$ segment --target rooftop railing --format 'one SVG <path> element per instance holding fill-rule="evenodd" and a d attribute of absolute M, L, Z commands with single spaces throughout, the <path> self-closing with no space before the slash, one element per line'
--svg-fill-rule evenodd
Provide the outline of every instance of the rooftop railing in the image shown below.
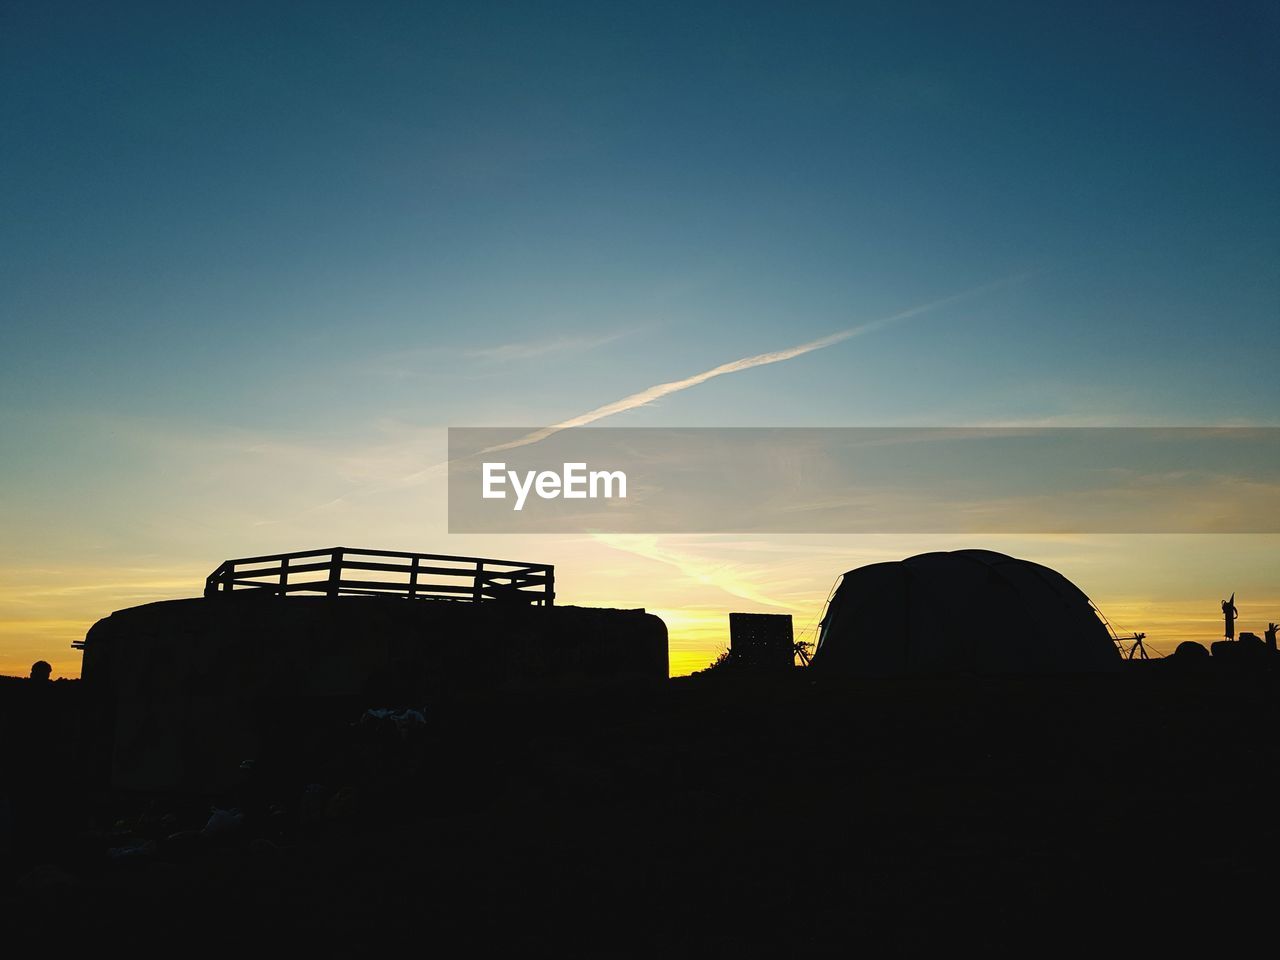
<path fill-rule="evenodd" d="M 310 551 L 226 560 L 206 578 L 204 596 L 211 597 L 258 590 L 280 596 L 311 593 L 329 596 L 377 596 L 469 602 L 511 602 L 550 607 L 554 601 L 554 566 L 494 559 L 335 547 Z"/>

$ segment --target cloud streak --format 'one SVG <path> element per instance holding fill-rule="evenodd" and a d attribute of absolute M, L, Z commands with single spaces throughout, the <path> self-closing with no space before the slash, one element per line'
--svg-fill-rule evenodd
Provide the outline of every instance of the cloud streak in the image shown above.
<path fill-rule="evenodd" d="M 547 427 L 541 428 L 509 442 L 484 449 L 478 455 L 499 452 L 536 443 L 564 430 L 581 427 L 615 415 L 646 406 L 673 394 L 687 390 L 719 377 L 785 361 L 833 346 L 854 338 L 997 288 L 1021 281 L 1029 275 L 1020 274 L 907 309 L 898 313 L 844 329 L 820 338 L 787 348 L 733 360 L 685 378 L 655 385 Z"/>
<path fill-rule="evenodd" d="M 928 313 L 987 292 L 1024 281 L 1034 274 L 1022 273 L 984 284 L 883 317 L 843 329 L 823 337 L 790 347 L 733 360 L 688 377 L 655 385 L 547 427 L 540 428 L 513 440 L 477 451 L 471 456 L 483 456 L 537 443 L 561 431 L 588 425 L 609 417 L 646 406 L 666 397 L 695 387 L 719 377 L 793 359 L 890 326 L 910 318 Z M 387 486 L 404 487 L 446 474 L 449 465 L 447 461 L 425 467 Z M 322 505 L 328 508 L 342 502 L 351 494 L 344 494 Z"/>
<path fill-rule="evenodd" d="M 468 358 L 494 363 L 516 362 L 542 358 L 557 353 L 589 351 L 613 342 L 627 335 L 626 330 L 603 335 L 595 336 L 561 337 L 535 342 L 510 343 L 489 347 L 475 348 L 465 352 Z"/>
<path fill-rule="evenodd" d="M 734 597 L 757 604 L 788 610 L 794 609 L 793 605 L 766 595 L 753 583 L 749 572 L 742 570 L 741 565 L 723 561 L 708 560 L 664 545 L 658 536 L 593 534 L 592 539 L 611 548 L 674 567 L 686 578 L 701 585 L 715 587 Z"/>

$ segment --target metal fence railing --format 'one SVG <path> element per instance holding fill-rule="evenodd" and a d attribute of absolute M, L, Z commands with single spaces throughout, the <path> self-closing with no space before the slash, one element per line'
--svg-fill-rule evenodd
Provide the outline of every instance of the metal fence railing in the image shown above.
<path fill-rule="evenodd" d="M 226 560 L 206 578 L 205 597 L 248 591 L 265 591 L 281 596 L 299 593 L 312 593 L 330 596 L 379 596 L 471 602 L 504 601 L 551 607 L 554 601 L 554 566 L 494 559 L 335 547 L 310 551 Z"/>

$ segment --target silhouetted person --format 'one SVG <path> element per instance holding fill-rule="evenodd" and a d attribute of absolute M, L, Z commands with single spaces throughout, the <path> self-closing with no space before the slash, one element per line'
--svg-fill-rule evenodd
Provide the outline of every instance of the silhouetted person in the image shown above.
<path fill-rule="evenodd" d="M 1277 632 L 1280 626 L 1273 622 L 1270 622 L 1265 633 L 1266 644 L 1269 651 L 1273 654 L 1277 652 Z"/>
<path fill-rule="evenodd" d="M 1222 601 L 1221 607 L 1224 616 L 1225 626 L 1225 637 L 1228 639 L 1235 639 L 1235 620 L 1238 616 L 1238 611 L 1234 604 L 1234 591 L 1230 599 Z"/>
<path fill-rule="evenodd" d="M 46 683 L 50 681 L 52 669 L 51 665 L 47 661 L 39 660 L 32 665 L 29 679 L 34 682 L 39 683 Z"/>

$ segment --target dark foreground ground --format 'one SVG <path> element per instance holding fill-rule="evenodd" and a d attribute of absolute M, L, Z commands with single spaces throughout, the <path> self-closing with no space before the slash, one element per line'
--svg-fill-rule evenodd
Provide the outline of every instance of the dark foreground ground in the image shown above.
<path fill-rule="evenodd" d="M 48 810 L 60 820 L 9 864 L 0 893 L 6 931 L 67 947 L 83 937 L 104 944 L 149 941 L 176 952 L 225 942 L 246 951 L 276 940 L 299 952 L 408 945 L 417 952 L 609 954 L 1030 954 L 1270 950 L 1275 931 L 1280 853 L 1276 814 L 1280 728 L 1275 671 L 1181 672 L 1139 664 L 1118 676 L 892 682 L 818 681 L 804 671 L 773 679 L 728 675 L 676 680 L 661 688 L 427 705 L 425 724 L 397 731 L 391 723 L 352 726 L 351 703 L 308 716 L 306 706 L 281 705 L 283 738 L 234 795 L 216 798 L 120 797 L 68 785 Z M 240 825 L 208 824 L 210 802 L 243 810 Z"/>

